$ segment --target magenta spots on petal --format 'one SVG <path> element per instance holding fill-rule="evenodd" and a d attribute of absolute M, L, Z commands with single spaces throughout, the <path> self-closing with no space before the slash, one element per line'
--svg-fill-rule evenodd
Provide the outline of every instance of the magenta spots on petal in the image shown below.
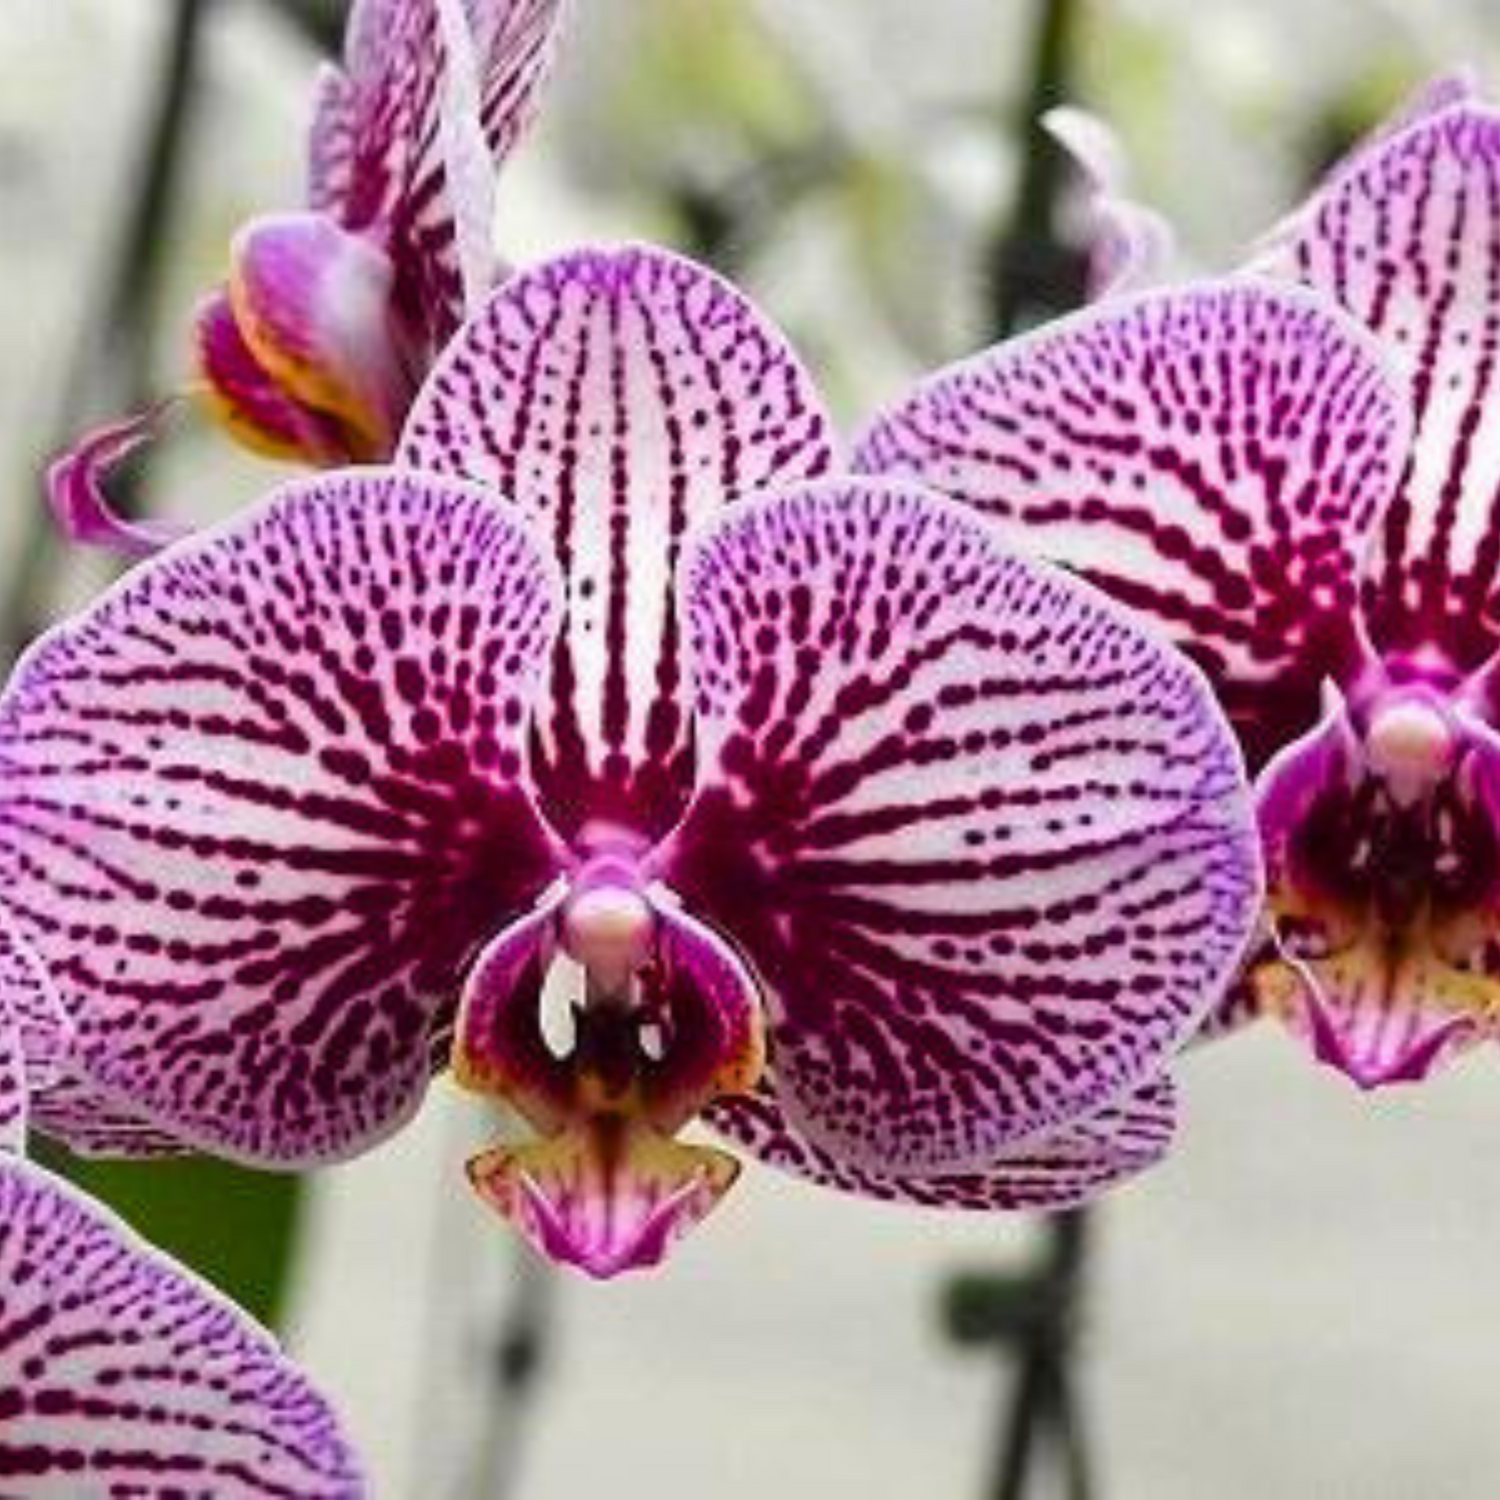
<path fill-rule="evenodd" d="M 1494 498 L 1500 487 L 1500 114 L 1468 100 L 1466 87 L 1448 82 L 1435 92 L 1436 109 L 1424 106 L 1346 161 L 1254 262 L 1254 269 L 1297 279 L 1333 300 L 1372 332 L 1409 392 L 1417 429 L 1399 494 L 1385 512 L 1378 556 L 1365 584 L 1370 631 L 1380 649 L 1434 648 L 1460 676 L 1479 667 L 1500 643 L 1500 605 L 1496 598 L 1500 535 Z"/>
<path fill-rule="evenodd" d="M 1230 978 L 1258 910 L 1258 859 L 1248 796 L 1233 739 L 1199 674 L 1098 595 L 1068 577 L 1005 552 L 983 520 L 911 485 L 862 481 L 811 486 L 743 508 L 705 533 L 687 564 L 683 587 L 705 762 L 695 803 L 661 855 L 662 872 L 691 908 L 734 937 L 769 993 L 771 1066 L 782 1105 L 799 1134 L 849 1165 L 898 1176 L 984 1169 L 1004 1152 L 1154 1077 Z"/>
<path fill-rule="evenodd" d="M 354 1152 L 393 1129 L 415 1108 L 452 1025 L 461 976 L 480 943 L 530 904 L 555 875 L 560 851 L 537 818 L 520 777 L 527 708 L 557 624 L 556 578 L 547 560 L 490 497 L 454 482 L 365 469 L 287 487 L 248 514 L 149 563 L 27 654 L 0 705 L 0 883 L 19 926 L 38 951 L 79 1031 L 71 1063 L 85 1082 L 129 1103 L 154 1128 L 253 1162 L 305 1162 Z"/>
<path fill-rule="evenodd" d="M 1366 335 L 1336 311 L 1297 291 L 1241 279 L 1109 301 L 935 375 L 873 424 L 856 451 L 856 466 L 867 472 L 909 474 L 986 512 L 1018 548 L 1066 564 L 1159 625 L 1208 671 L 1255 769 L 1315 719 L 1321 681 L 1352 679 L 1366 658 L 1354 616 L 1360 566 L 1405 460 L 1408 408 Z"/>
<path fill-rule="evenodd" d="M 122 1223 L 37 1167 L 0 1159 L 0 1378 L 0 1488 L 8 1495 L 196 1494 L 306 1500 L 357 1500 L 368 1493 L 357 1462 L 333 1411 L 264 1333 L 223 1298 L 138 1240 Z"/>
<path fill-rule="evenodd" d="M 310 152 L 310 183 L 315 207 L 330 213 L 346 228 L 370 233 L 389 251 L 396 270 L 395 306 L 400 316 L 436 352 L 456 330 L 466 312 L 455 235 L 456 206 L 446 161 L 443 111 L 453 103 L 443 84 L 447 52 L 434 0 L 360 0 L 352 9 L 346 33 L 343 74 L 320 81 Z M 510 153 L 531 121 L 553 61 L 564 12 L 564 0 L 509 0 L 503 4 L 462 5 L 472 30 L 472 62 L 479 86 L 477 129 L 499 163 Z"/>
<path fill-rule="evenodd" d="M 1170 1148 L 1176 1128 L 1177 1104 L 1171 1080 L 1163 1079 L 1068 1126 L 1011 1150 L 987 1167 L 965 1172 L 898 1175 L 851 1163 L 818 1147 L 796 1130 L 778 1104 L 770 1079 L 751 1096 L 719 1100 L 704 1113 L 708 1122 L 725 1137 L 769 1165 L 827 1187 L 859 1196 L 916 1206 L 983 1212 L 1002 1210 L 1059 1210 L 1084 1204 L 1157 1164 Z"/>
<path fill-rule="evenodd" d="M 569 255 L 513 277 L 449 347 L 418 398 L 398 453 L 401 464 L 483 482 L 515 506 L 551 545 L 566 582 L 568 609 L 534 736 L 533 770 L 542 806 L 554 827 L 575 842 L 592 845 L 592 829 L 630 832 L 648 844 L 678 820 L 693 781 L 693 741 L 674 586 L 686 536 L 737 497 L 824 471 L 832 461 L 832 430 L 813 383 L 783 338 L 743 296 L 711 272 L 665 252 L 640 247 Z"/>

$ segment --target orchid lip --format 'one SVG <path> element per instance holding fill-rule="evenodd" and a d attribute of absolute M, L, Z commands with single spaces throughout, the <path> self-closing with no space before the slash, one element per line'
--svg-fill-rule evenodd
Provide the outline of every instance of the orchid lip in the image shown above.
<path fill-rule="evenodd" d="M 1271 764 L 1260 786 L 1260 813 L 1266 845 L 1274 954 L 1258 963 L 1252 979 L 1263 1008 L 1281 1014 L 1318 1057 L 1365 1090 L 1427 1077 L 1441 1062 L 1496 1030 L 1500 992 L 1488 955 L 1500 930 L 1500 804 L 1495 797 L 1500 751 L 1491 732 L 1472 721 L 1465 707 L 1425 686 L 1390 687 L 1350 708 L 1335 694 L 1323 722 Z"/>
<path fill-rule="evenodd" d="M 717 1096 L 753 1087 L 763 1059 L 762 1020 L 756 986 L 724 943 L 642 882 L 636 864 L 623 856 L 600 856 L 551 889 L 531 913 L 497 936 L 468 977 L 454 1050 L 454 1071 L 461 1084 L 509 1103 L 537 1133 L 536 1138 L 487 1150 L 469 1164 L 475 1190 L 547 1257 L 600 1278 L 656 1263 L 727 1192 L 739 1170 L 731 1157 L 674 1140 L 677 1131 Z M 559 957 L 580 965 L 584 981 L 564 1028 L 549 1027 L 548 986 Z"/>

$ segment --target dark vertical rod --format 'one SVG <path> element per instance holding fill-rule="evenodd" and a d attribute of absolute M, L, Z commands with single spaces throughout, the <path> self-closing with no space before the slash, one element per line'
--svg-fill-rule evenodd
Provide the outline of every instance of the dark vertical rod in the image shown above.
<path fill-rule="evenodd" d="M 174 214 L 210 0 L 174 0 L 152 104 L 144 120 L 135 173 L 138 189 L 132 194 L 99 302 L 90 312 L 71 363 L 60 415 L 60 435 L 49 447 L 53 451 L 75 438 L 77 426 L 89 412 L 134 410 L 147 404 L 152 394 L 148 389 L 151 334 L 155 325 L 164 266 L 161 246 Z M 0 619 L 0 645 L 11 660 L 30 641 L 45 618 L 60 555 L 46 506 L 39 502 L 28 511 L 28 526 L 20 537 Z M 131 487 L 116 492 L 123 511 L 130 512 Z M 131 474 L 137 494 L 142 476 L 139 461 Z"/>
<path fill-rule="evenodd" d="M 993 1500 L 1027 1500 L 1027 1487 L 1041 1456 L 1039 1439 L 1045 1432 L 1053 1442 L 1068 1500 L 1090 1500 L 1092 1488 L 1086 1441 L 1081 1422 L 1075 1378 L 1075 1355 L 1090 1229 L 1087 1209 L 1066 1211 L 1047 1222 L 1047 1244 L 1027 1292 L 1036 1304 L 1018 1340 L 1016 1375 L 1004 1421 L 992 1490 Z"/>
<path fill-rule="evenodd" d="M 1084 297 L 1086 270 L 1083 257 L 1060 246 L 1055 235 L 1055 213 L 1069 167 L 1063 151 L 1041 127 L 1040 120 L 1049 109 L 1070 99 L 1072 92 L 1072 62 L 1083 15 L 1080 0 L 1039 0 L 1026 90 L 1014 128 L 1024 144 L 1016 193 L 1005 226 L 995 239 L 989 265 L 991 334 L 1002 339 L 1030 322 L 1075 306 Z"/>

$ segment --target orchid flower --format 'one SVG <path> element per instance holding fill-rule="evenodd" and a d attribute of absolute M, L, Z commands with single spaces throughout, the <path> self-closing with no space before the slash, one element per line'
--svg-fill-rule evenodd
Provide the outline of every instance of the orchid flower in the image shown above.
<path fill-rule="evenodd" d="M 1233 737 L 1196 668 L 1088 586 L 1003 548 L 984 519 L 913 484 L 829 478 L 834 437 L 814 385 L 781 335 L 727 283 L 663 251 L 577 252 L 510 278 L 445 351 L 415 405 L 393 467 L 335 473 L 286 486 L 229 526 L 173 545 L 27 654 L 0 706 L 0 879 L 79 1028 L 59 1134 L 92 1097 L 127 1150 L 133 1127 L 253 1163 L 299 1167 L 364 1151 L 412 1115 L 435 1068 L 511 1108 L 526 1128 L 469 1164 L 474 1187 L 548 1256 L 600 1277 L 654 1263 L 723 1196 L 739 1169 L 730 1153 L 678 1137 L 697 1115 L 752 1154 L 816 1180 L 878 1197 L 962 1207 L 1060 1206 L 1082 1200 L 1163 1154 L 1175 1115 L 1166 1065 L 1234 973 L 1260 904 L 1253 817 Z"/>
<path fill-rule="evenodd" d="M 438 351 L 501 274 L 491 243 L 494 172 L 531 121 L 554 52 L 565 0 L 357 0 L 350 13 L 342 68 L 326 65 L 318 80 L 309 141 L 306 207 L 256 217 L 232 240 L 228 281 L 206 299 L 195 318 L 194 353 L 208 405 L 235 438 L 266 455 L 322 466 L 388 458 L 414 393 Z M 89 436 L 56 464 L 48 480 L 54 510 L 68 534 L 136 557 L 163 543 L 160 529 L 129 524 L 115 514 L 101 490 L 102 476 L 131 446 L 156 431 L 171 402 Z"/>
<path fill-rule="evenodd" d="M 1439 1063 L 1500 1032 L 1500 699 L 1496 696 L 1499 422 L 1492 392 L 1500 304 L 1500 115 L 1472 101 L 1462 80 L 1445 80 L 1347 160 L 1265 248 L 1253 270 L 1312 290 L 1308 294 L 1246 279 L 1209 294 L 1188 290 L 1108 303 L 1021 350 L 1001 349 L 935 379 L 876 423 L 861 447 L 861 468 L 915 475 L 975 503 L 1163 626 L 1206 667 L 1239 730 L 1257 783 L 1271 932 L 1223 1022 L 1242 1012 L 1277 1014 L 1325 1061 L 1365 1088 L 1426 1077 Z M 1291 322 L 1240 317 L 1209 339 L 1196 332 L 1211 305 L 1267 306 L 1317 293 Z M 1024 422 L 1007 419 L 1023 387 L 1034 397 Z M 1081 443 L 1095 457 L 1065 467 Z"/>
<path fill-rule="evenodd" d="M 29 1092 L 56 1075 L 70 1045 L 69 1022 L 44 971 L 7 919 L 0 918 L 0 1326 L 0 1491 L 33 1497 L 209 1495 L 226 1500 L 356 1500 L 368 1492 L 334 1414 L 263 1332 L 225 1299 L 145 1243 L 100 1206 L 23 1157 Z"/>

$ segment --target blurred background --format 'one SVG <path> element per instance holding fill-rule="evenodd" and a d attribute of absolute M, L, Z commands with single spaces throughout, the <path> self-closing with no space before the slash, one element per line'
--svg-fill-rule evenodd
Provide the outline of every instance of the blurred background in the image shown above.
<path fill-rule="evenodd" d="M 277 1326 L 344 1411 L 390 1500 L 574 1500 L 605 1484 L 621 1497 L 856 1500 L 1086 1493 L 1112 1500 L 1477 1500 L 1500 1493 L 1500 1326 L 1492 1277 L 1500 1256 L 1500 1059 L 1479 1054 L 1417 1092 L 1362 1099 L 1277 1034 L 1256 1031 L 1188 1061 L 1184 1140 L 1169 1162 L 1096 1212 L 1078 1312 L 1072 1413 L 1088 1476 L 1047 1469 L 1040 1430 L 1022 1489 L 1005 1489 L 1004 1450 L 1026 1364 L 1024 1341 L 976 1337 L 1006 1318 L 1007 1277 L 1056 1253 L 1056 1235 L 1026 1222 L 933 1216 L 855 1203 L 755 1170 L 663 1276 L 599 1287 L 545 1277 L 469 1194 L 461 1167 L 486 1125 L 442 1083 L 417 1125 L 373 1157 L 300 1183 L 201 1165 L 86 1169 L 84 1180 Z M 1038 107 L 1066 99 L 1105 114 L 1127 145 L 1138 193 L 1174 221 L 1194 263 L 1220 268 L 1294 203 L 1320 168 L 1420 81 L 1466 62 L 1495 77 L 1500 18 L 1489 0 L 848 0 L 581 0 L 541 120 L 502 180 L 497 230 L 514 263 L 590 239 L 659 238 L 725 266 L 793 333 L 849 423 L 920 370 L 958 356 L 1077 295 L 1077 204 L 1064 171 L 1029 127 Z M 0 50 L 0 620 L 6 649 L 109 577 L 104 563 L 61 556 L 42 520 L 38 478 L 44 455 L 85 424 L 182 382 L 187 321 L 241 219 L 298 197 L 309 79 L 341 25 L 340 6 L 308 0 L 4 0 Z M 199 521 L 231 511 L 280 475 L 188 420 L 137 476 L 154 509 Z"/>

